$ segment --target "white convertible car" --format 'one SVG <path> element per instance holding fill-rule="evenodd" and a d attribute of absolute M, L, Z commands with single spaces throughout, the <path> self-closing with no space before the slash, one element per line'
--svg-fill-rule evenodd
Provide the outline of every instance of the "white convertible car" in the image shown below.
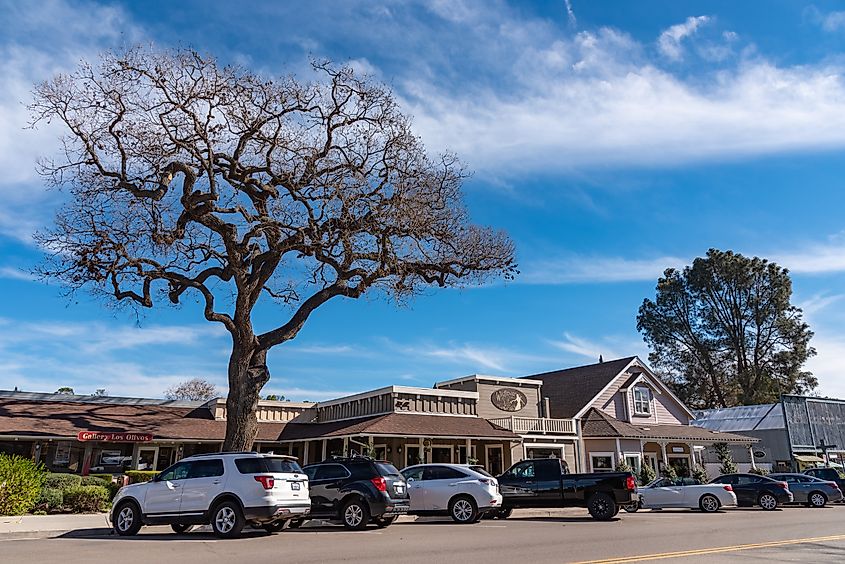
<path fill-rule="evenodd" d="M 657 509 L 670 508 L 688 508 L 699 509 L 705 512 L 717 512 L 721 506 L 737 506 L 737 498 L 730 485 L 722 484 L 701 484 L 696 480 L 688 478 L 681 478 L 674 480 L 660 478 L 639 489 L 640 503 L 639 507 L 633 507 L 628 511 L 635 511 L 639 508 Z"/>

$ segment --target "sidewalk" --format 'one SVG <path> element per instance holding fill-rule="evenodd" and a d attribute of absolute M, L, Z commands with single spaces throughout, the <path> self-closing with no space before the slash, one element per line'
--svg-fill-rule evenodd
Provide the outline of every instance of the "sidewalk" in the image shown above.
<path fill-rule="evenodd" d="M 6 535 L 11 534 L 16 536 L 24 534 L 57 533 L 62 533 L 78 529 L 106 528 L 110 527 L 106 519 L 106 513 L 98 513 L 94 514 L 67 514 L 45 515 L 0 516 L 0 535 Z"/>

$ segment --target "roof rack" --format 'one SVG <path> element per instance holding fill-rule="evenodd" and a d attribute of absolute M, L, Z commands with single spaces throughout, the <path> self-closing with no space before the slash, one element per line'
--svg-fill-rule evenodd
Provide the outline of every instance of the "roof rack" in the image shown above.
<path fill-rule="evenodd" d="M 221 452 L 216 452 L 202 453 L 191 455 L 185 458 L 203 457 L 210 456 L 228 455 L 241 454 L 262 454 L 255 451 L 219 451 Z"/>

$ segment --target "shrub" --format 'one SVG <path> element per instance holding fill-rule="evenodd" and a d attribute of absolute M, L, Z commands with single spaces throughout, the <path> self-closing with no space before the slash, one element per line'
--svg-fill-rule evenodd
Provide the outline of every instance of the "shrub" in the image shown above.
<path fill-rule="evenodd" d="M 62 490 L 56 488 L 44 487 L 41 491 L 36 506 L 43 511 L 54 511 L 59 509 L 63 506 L 64 498 Z"/>
<path fill-rule="evenodd" d="M 633 470 L 630 465 L 629 465 L 623 460 L 619 460 L 616 465 L 615 470 L 617 472 L 628 472 L 633 473 Z"/>
<path fill-rule="evenodd" d="M 111 475 L 106 475 L 107 479 L 100 478 L 104 475 L 91 475 L 82 477 L 82 486 L 98 486 L 106 488 L 109 494 L 108 501 L 112 500 L 121 486 L 111 481 Z"/>
<path fill-rule="evenodd" d="M 93 478 L 97 478 L 107 482 L 112 482 L 115 475 L 111 474 L 89 474 L 88 478 L 89 477 Z"/>
<path fill-rule="evenodd" d="M 697 464 L 692 467 L 691 474 L 692 478 L 698 481 L 703 484 L 709 482 L 709 477 L 705 468 L 701 464 Z"/>
<path fill-rule="evenodd" d="M 153 471 L 129 470 L 131 471 L 126 471 L 126 475 L 128 476 L 130 484 L 145 482 L 151 481 L 159 472 Z"/>
<path fill-rule="evenodd" d="M 58 473 L 48 473 L 46 476 L 45 487 L 52 488 L 64 491 L 70 488 L 80 486 L 82 483 L 82 477 L 74 474 Z"/>
<path fill-rule="evenodd" d="M 64 505 L 74 513 L 97 512 L 104 511 L 108 508 L 109 496 L 109 492 L 106 487 L 97 485 L 88 485 L 84 486 L 76 486 L 64 491 Z"/>
<path fill-rule="evenodd" d="M 764 476 L 768 475 L 770 473 L 765 469 L 760 467 L 750 468 L 749 473 Z"/>
<path fill-rule="evenodd" d="M 647 464 L 643 464 L 641 468 L 638 476 L 640 484 L 644 486 L 653 481 L 656 477 L 656 473 L 652 467 Z"/>
<path fill-rule="evenodd" d="M 45 479 L 45 473 L 42 466 L 29 459 L 15 455 L 0 454 L 0 515 L 19 515 L 30 511 L 35 505 L 40 495 Z"/>
<path fill-rule="evenodd" d="M 661 470 L 661 475 L 666 478 L 670 480 L 677 480 L 678 476 L 676 471 L 674 467 L 670 464 L 665 464 Z"/>
<path fill-rule="evenodd" d="M 729 445 L 726 443 L 715 443 L 714 446 L 718 460 L 721 464 L 719 470 L 720 474 L 732 474 L 737 472 L 737 468 L 733 460 L 731 451 Z"/>
<path fill-rule="evenodd" d="M 81 476 L 81 485 L 92 485 L 105 486 L 108 482 L 111 482 L 97 476 L 90 475 L 86 476 Z"/>

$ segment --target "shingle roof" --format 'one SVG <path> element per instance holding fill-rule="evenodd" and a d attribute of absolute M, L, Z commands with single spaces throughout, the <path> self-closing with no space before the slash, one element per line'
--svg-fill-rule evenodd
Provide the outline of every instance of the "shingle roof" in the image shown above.
<path fill-rule="evenodd" d="M 551 418 L 572 418 L 587 405 L 636 357 L 632 356 L 624 358 L 594 364 L 527 376 L 523 378 L 543 381 L 542 394 L 550 399 Z"/>
<path fill-rule="evenodd" d="M 619 420 L 596 408 L 590 408 L 581 421 L 582 436 L 586 438 L 602 437 L 615 438 L 626 438 L 656 440 L 656 439 L 700 441 L 710 443 L 726 442 L 731 443 L 757 443 L 760 439 L 729 433 L 721 433 L 698 427 L 686 425 L 633 425 Z"/>
<path fill-rule="evenodd" d="M 120 405 L 84 402 L 61 401 L 15 400 L 0 398 L 0 435 L 75 437 L 79 431 L 125 432 L 150 433 L 156 440 L 169 439 L 222 441 L 225 435 L 225 421 L 214 420 L 208 408 L 181 408 L 156 405 Z M 485 419 L 472 417 L 453 417 L 436 415 L 391 413 L 374 417 L 320 424 L 259 422 L 258 441 L 293 440 L 357 434 L 518 439 L 518 435 L 495 426 Z"/>

